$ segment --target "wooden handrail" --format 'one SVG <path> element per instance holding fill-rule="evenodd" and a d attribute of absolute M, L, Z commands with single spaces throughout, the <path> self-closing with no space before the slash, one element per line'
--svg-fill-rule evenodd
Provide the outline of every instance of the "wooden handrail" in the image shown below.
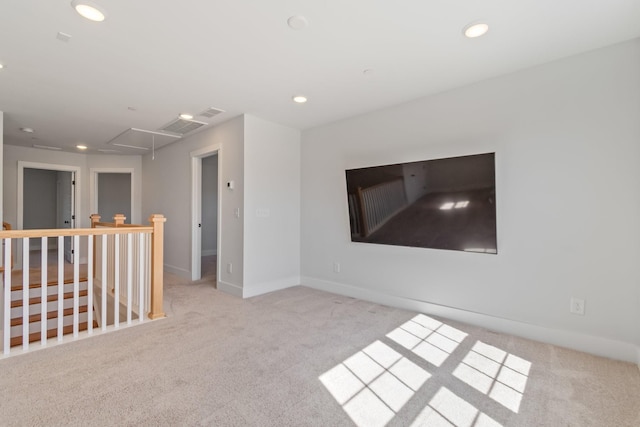
<path fill-rule="evenodd" d="M 64 229 L 41 229 L 19 230 L 9 230 L 0 232 L 0 238 L 11 238 L 11 239 L 27 237 L 31 238 L 44 237 L 72 236 L 101 235 L 125 234 L 132 232 L 131 227 L 116 228 L 86 228 Z M 154 228 L 150 226 L 135 226 L 136 231 L 149 234 L 153 232 Z"/>

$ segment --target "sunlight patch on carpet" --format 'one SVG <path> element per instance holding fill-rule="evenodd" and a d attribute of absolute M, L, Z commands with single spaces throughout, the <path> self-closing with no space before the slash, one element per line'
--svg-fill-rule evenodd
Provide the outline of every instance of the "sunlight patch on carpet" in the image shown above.
<path fill-rule="evenodd" d="M 419 314 L 412 319 L 388 334 L 387 337 L 411 351 L 436 367 L 440 367 L 449 356 L 468 335 L 461 331 L 423 314 Z"/>
<path fill-rule="evenodd" d="M 359 427 L 369 426 L 373 427 L 386 425 L 405 404 L 412 398 L 415 393 L 431 376 L 428 372 L 406 358 L 385 344 L 380 341 L 376 341 L 363 350 L 355 354 L 319 377 L 320 380 L 354 422 Z"/>
<path fill-rule="evenodd" d="M 481 412 L 472 405 L 443 386 L 435 395 L 411 425 L 411 427 L 427 426 L 432 427 L 502 427 L 502 425 L 487 415 Z"/>
<path fill-rule="evenodd" d="M 514 412 L 518 414 L 531 366 L 530 362 L 485 343 L 478 341 L 473 347 L 454 371 L 453 375 L 475 389 L 487 395 L 497 402 Z"/>

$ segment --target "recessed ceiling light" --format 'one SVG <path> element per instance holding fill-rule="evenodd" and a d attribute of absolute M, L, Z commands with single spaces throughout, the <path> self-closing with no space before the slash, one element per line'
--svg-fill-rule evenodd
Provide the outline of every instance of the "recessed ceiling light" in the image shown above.
<path fill-rule="evenodd" d="M 290 17 L 287 21 L 288 25 L 291 29 L 298 30 L 304 29 L 308 26 L 308 22 L 306 18 L 303 16 L 299 15 L 295 15 Z"/>
<path fill-rule="evenodd" d="M 75 146 L 77 147 L 76 148 L 80 150 L 86 150 L 88 147 L 86 145 L 80 144 Z"/>
<path fill-rule="evenodd" d="M 20 130 L 26 133 L 34 133 L 34 129 L 32 128 L 26 127 L 22 127 L 24 128 L 20 128 Z"/>
<path fill-rule="evenodd" d="M 82 16 L 87 19 L 97 22 L 101 22 L 105 20 L 106 16 L 106 12 L 103 8 L 92 1 L 86 0 L 73 0 L 71 3 L 72 7 Z"/>
<path fill-rule="evenodd" d="M 0 64 L 0 69 L 3 69 L 4 67 L 4 66 L 1 62 Z"/>
<path fill-rule="evenodd" d="M 463 34 L 468 38 L 474 38 L 479 37 L 485 34 L 489 29 L 488 24 L 484 23 L 474 23 L 466 26 L 463 30 Z"/>
<path fill-rule="evenodd" d="M 180 118 L 184 120 L 193 120 L 194 116 L 190 114 L 186 113 L 183 113 L 179 115 Z"/>
<path fill-rule="evenodd" d="M 294 102 L 302 104 L 307 102 L 307 98 L 305 96 L 299 95 L 295 95 L 297 96 L 293 96 L 293 98 L 292 98 Z"/>

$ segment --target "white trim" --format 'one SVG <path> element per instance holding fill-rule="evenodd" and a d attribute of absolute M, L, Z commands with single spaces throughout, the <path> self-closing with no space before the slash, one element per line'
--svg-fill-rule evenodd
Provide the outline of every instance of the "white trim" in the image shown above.
<path fill-rule="evenodd" d="M 135 168 L 89 168 L 90 180 L 90 215 L 95 213 L 100 214 L 98 211 L 98 173 L 129 173 L 131 176 L 131 199 L 130 203 L 131 209 L 131 218 L 128 218 L 131 224 L 141 224 L 141 219 L 134 206 L 135 184 L 134 186 L 135 178 Z M 101 218 L 101 221 L 106 222 L 111 222 L 113 218 Z"/>
<path fill-rule="evenodd" d="M 292 287 L 300 285 L 300 276 L 293 276 L 287 278 L 266 282 L 256 284 L 247 286 L 246 283 L 243 287 L 243 298 L 248 298 Z"/>
<path fill-rule="evenodd" d="M 243 297 L 243 288 L 240 286 L 226 282 L 221 281 L 217 281 L 217 290 L 219 290 L 228 294 L 241 298 Z"/>
<path fill-rule="evenodd" d="M 402 297 L 394 296 L 371 290 L 345 284 L 302 276 L 302 285 L 316 289 L 386 305 L 437 316 L 466 323 L 502 333 L 509 334 L 576 350 L 596 355 L 640 364 L 640 347 L 631 343 L 565 330 L 556 329 L 464 310 L 460 309 Z"/>
<path fill-rule="evenodd" d="M 165 263 L 163 266 L 164 270 L 168 272 L 176 275 L 182 278 L 189 280 L 190 278 L 190 273 L 188 270 L 178 267 L 171 265 Z"/>
<path fill-rule="evenodd" d="M 82 191 L 81 186 L 82 179 L 80 167 L 76 166 L 42 163 L 36 162 L 18 161 L 17 192 L 17 229 L 23 229 L 24 199 L 23 195 L 24 187 L 24 168 L 62 171 L 75 173 L 75 184 L 74 188 L 75 192 L 73 196 L 74 204 L 73 210 L 76 218 L 72 223 L 74 229 L 79 224 L 82 212 L 80 212 Z M 22 243 L 22 239 L 18 239 L 16 252 L 15 265 L 16 269 L 22 269 L 22 252 L 21 247 Z"/>
<path fill-rule="evenodd" d="M 201 229 L 199 225 L 201 221 L 202 178 L 202 159 L 214 155 L 218 155 L 218 170 L 217 231 L 217 243 L 216 254 L 221 254 L 221 240 L 220 236 L 221 226 L 221 216 L 222 204 L 221 200 L 222 152 L 222 144 L 215 144 L 190 152 L 191 162 L 191 245 L 191 280 L 193 281 L 201 279 L 201 258 L 202 254 L 201 243 Z M 219 282 L 220 278 L 220 256 L 217 258 L 216 281 Z"/>

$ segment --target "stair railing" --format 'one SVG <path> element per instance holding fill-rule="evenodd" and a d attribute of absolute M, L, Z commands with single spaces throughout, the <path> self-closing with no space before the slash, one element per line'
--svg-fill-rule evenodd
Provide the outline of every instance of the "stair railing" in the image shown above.
<path fill-rule="evenodd" d="M 120 304 L 126 314 L 121 323 L 131 324 L 135 313 L 138 322 L 143 322 L 146 317 L 153 319 L 164 317 L 163 301 L 163 229 L 166 219 L 161 215 L 151 215 L 149 226 L 129 225 L 119 219 L 113 223 L 100 223 L 98 215 L 92 215 L 92 228 L 86 229 L 9 230 L 0 232 L 0 238 L 4 247 L 4 266 L 11 265 L 12 253 L 12 241 L 22 240 L 23 270 L 1 271 L 3 288 L 0 294 L 1 343 L 3 354 L 9 355 L 12 347 L 21 345 L 23 351 L 29 350 L 29 342 L 40 341 L 40 346 L 46 346 L 49 338 L 57 337 L 58 342 L 63 341 L 63 336 L 74 340 L 80 338 L 81 330 L 88 335 L 121 327 Z M 29 240 L 41 238 L 42 251 L 39 265 L 30 269 Z M 109 240 L 118 242 L 123 241 L 126 255 L 123 259 L 119 254 L 121 244 L 113 245 L 115 255 L 110 266 L 107 261 Z M 57 238 L 57 263 L 48 263 L 48 238 Z M 124 285 L 112 288 L 115 295 L 105 295 L 108 274 L 119 282 L 125 271 Z M 72 237 L 74 254 L 72 265 L 65 263 L 65 237 Z M 100 317 L 95 319 L 92 305 L 95 301 L 94 287 L 102 292 Z M 117 295 L 124 289 L 124 299 Z M 94 320 L 100 327 L 95 329 Z M 100 277 L 94 274 L 99 269 Z M 135 270 L 136 282 L 132 279 Z M 49 276 L 58 278 L 49 281 Z M 109 298 L 113 302 L 107 307 Z M 132 295 L 135 289 L 137 298 Z M 80 264 L 86 258 L 86 264 Z"/>

